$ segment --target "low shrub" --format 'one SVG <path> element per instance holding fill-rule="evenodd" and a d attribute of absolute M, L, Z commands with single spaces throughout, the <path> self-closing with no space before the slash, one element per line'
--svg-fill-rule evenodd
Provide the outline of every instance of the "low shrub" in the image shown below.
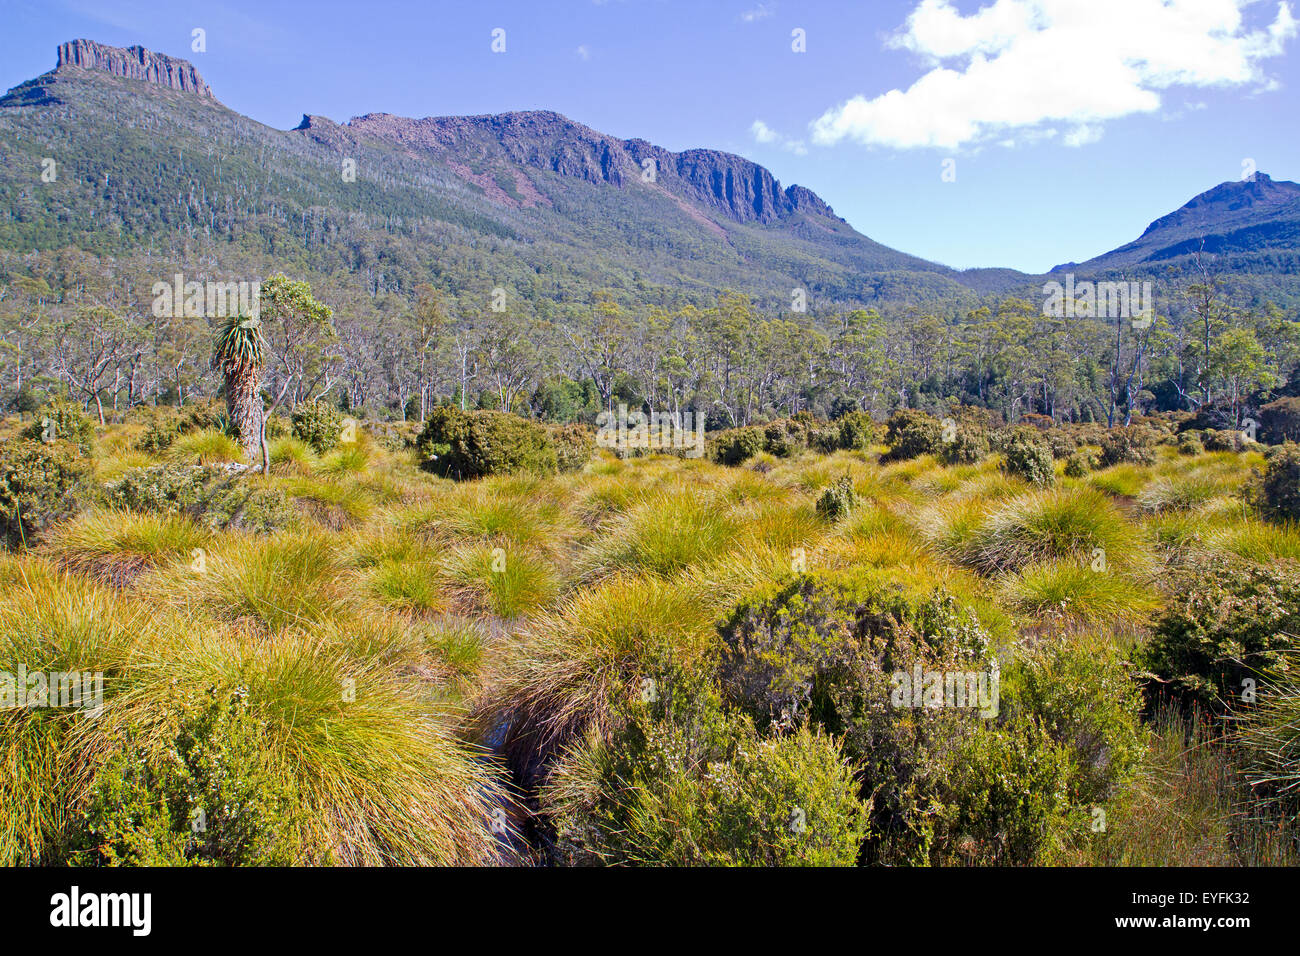
<path fill-rule="evenodd" d="M 167 410 L 158 410 L 149 419 L 143 432 L 131 447 L 152 454 L 157 454 L 169 448 L 181 432 L 179 417 Z"/>
<path fill-rule="evenodd" d="M 1100 467 L 1108 467 L 1123 463 L 1150 464 L 1155 461 L 1156 436 L 1151 430 L 1141 426 L 1131 425 L 1110 429 L 1101 440 Z"/>
<path fill-rule="evenodd" d="M 764 425 L 764 450 L 779 458 L 788 458 L 807 448 L 807 433 L 798 423 L 788 420 L 780 420 Z"/>
<path fill-rule="evenodd" d="M 578 424 L 568 425 L 549 425 L 545 427 L 555 448 L 558 471 L 566 473 L 581 471 L 591 459 L 595 449 L 595 434 L 588 426 Z"/>
<path fill-rule="evenodd" d="M 816 514 L 833 523 L 837 522 L 847 517 L 860 504 L 851 476 L 845 475 L 823 491 L 816 503 Z"/>
<path fill-rule="evenodd" d="M 1125 660 L 1111 643 L 1097 646 L 1081 643 L 1043 646 L 1018 659 L 1005 676 L 1002 701 L 1012 709 L 1022 709 L 1034 715 L 1052 739 L 1065 748 L 1070 757 L 1071 803 L 1084 806 L 1095 805 L 1108 800 L 1134 773 L 1144 753 L 1145 738 L 1141 726 L 1142 693 Z"/>
<path fill-rule="evenodd" d="M 132 446 L 139 450 L 157 454 L 171 447 L 178 437 L 195 432 L 210 430 L 230 434 L 229 422 L 223 407 L 213 400 L 203 400 L 186 405 L 178 411 L 168 407 L 148 409 L 145 430 Z"/>
<path fill-rule="evenodd" d="M 494 474 L 521 472 L 552 475 L 558 468 L 556 448 L 545 428 L 510 413 L 491 411 L 463 412 L 453 407 L 438 407 L 430 414 L 417 441 L 417 448 L 424 461 L 423 467 L 436 474 L 457 479 L 472 479 Z"/>
<path fill-rule="evenodd" d="M 1071 454 L 1067 460 L 1064 470 L 1065 476 L 1073 478 L 1083 478 L 1098 465 L 1097 457 L 1092 453 L 1085 450 L 1080 450 Z"/>
<path fill-rule="evenodd" d="M 33 422 L 20 432 L 20 437 L 30 440 L 51 443 L 62 440 L 80 448 L 83 453 L 88 453 L 94 434 L 94 424 L 78 405 L 60 400 L 51 403 L 40 410 Z"/>
<path fill-rule="evenodd" d="M 982 461 L 990 453 L 990 442 L 988 436 L 982 431 L 965 425 L 959 426 L 952 441 L 941 444 L 940 457 L 946 465 L 976 464 Z"/>
<path fill-rule="evenodd" d="M 767 441 L 765 429 L 759 425 L 725 430 L 709 437 L 710 449 L 710 459 L 720 464 L 731 466 L 740 465 L 750 458 L 765 451 Z"/>
<path fill-rule="evenodd" d="M 1206 429 L 1201 433 L 1203 445 L 1206 451 L 1215 452 L 1241 452 L 1250 447 L 1251 443 L 1241 429 L 1226 428 L 1228 429 Z"/>
<path fill-rule="evenodd" d="M 1300 397 L 1286 396 L 1259 407 L 1260 441 L 1271 444 L 1282 444 L 1286 442 L 1300 442 Z"/>
<path fill-rule="evenodd" d="M 944 430 L 941 421 L 926 413 L 911 409 L 901 409 L 893 414 L 888 421 L 884 443 L 890 448 L 888 457 L 892 460 L 908 460 L 928 454 L 938 454 L 942 451 Z"/>
<path fill-rule="evenodd" d="M 106 487 L 106 500 L 111 506 L 141 513 L 185 513 L 209 529 L 241 529 L 264 534 L 298 525 L 300 517 L 281 488 L 239 478 L 239 472 L 216 466 L 162 465 L 128 470 L 122 478 Z"/>
<path fill-rule="evenodd" d="M 194 510 L 203 499 L 205 484 L 216 475 L 215 470 L 201 466 L 175 465 L 160 465 L 151 467 L 130 469 L 117 481 L 110 483 L 105 490 L 110 505 L 138 512 L 155 513 L 175 513 Z"/>
<path fill-rule="evenodd" d="M 877 425 L 868 413 L 860 411 L 850 411 L 839 418 L 838 447 L 845 450 L 866 450 L 876 441 Z"/>
<path fill-rule="evenodd" d="M 1267 566 L 1241 561 L 1218 560 L 1190 569 L 1180 586 L 1175 586 L 1166 609 L 1158 619 L 1144 653 L 1145 665 L 1155 678 L 1148 690 L 1153 697 L 1167 695 L 1182 703 L 1220 712 L 1243 700 L 1243 693 L 1266 672 L 1286 674 L 1289 662 L 1284 652 L 1295 647 L 1296 635 L 1300 633 L 1300 571 L 1293 561 Z"/>
<path fill-rule="evenodd" d="M 339 443 L 343 430 L 343 416 L 335 406 L 325 402 L 301 403 L 293 409 L 291 416 L 291 429 L 293 436 L 305 442 L 319 455 L 331 450 Z"/>
<path fill-rule="evenodd" d="M 1268 518 L 1277 521 L 1300 521 L 1300 444 L 1290 442 L 1269 450 L 1264 471 L 1258 483 L 1257 499 L 1261 509 Z"/>
<path fill-rule="evenodd" d="M 76 865 L 141 866 L 202 865 L 289 865 L 303 862 L 297 798 L 289 785 L 274 778 L 267 768 L 261 738 L 269 727 L 249 713 L 246 696 L 238 692 L 187 703 L 164 745 L 154 751 L 136 740 L 122 740 L 96 776 L 88 807 L 82 814 L 70 862 Z"/>
<path fill-rule="evenodd" d="M 1019 428 L 1008 441 L 1004 449 L 1003 469 L 1007 474 L 1018 477 L 1032 484 L 1045 487 L 1055 483 L 1055 473 L 1054 458 L 1050 447 L 1035 433 Z"/>
<path fill-rule="evenodd" d="M 835 740 L 806 726 L 788 735 L 760 735 L 746 717 L 725 712 L 707 682 L 659 673 L 630 691 L 620 734 L 609 744 L 590 739 L 552 773 L 542 793 L 542 806 L 556 826 L 556 856 L 565 863 L 720 866 L 852 866 L 866 835 L 867 815 L 857 796 L 859 787 Z"/>
<path fill-rule="evenodd" d="M 943 590 L 908 590 L 881 577 L 859 572 L 804 574 L 787 584 L 768 586 L 737 606 L 718 628 L 723 641 L 718 676 L 723 698 L 748 715 L 758 728 L 787 732 L 808 725 L 836 736 L 857 771 L 863 801 L 870 807 L 870 829 L 861 860 L 873 863 L 1030 862 L 1064 829 L 1068 807 L 1069 755 L 1026 713 L 999 722 L 998 682 L 990 635 L 978 618 Z"/>
<path fill-rule="evenodd" d="M 0 520 L 6 540 L 11 544 L 34 541 L 51 522 L 75 512 L 79 506 L 79 497 L 91 473 L 91 464 L 76 444 L 63 440 L 49 442 L 27 439 L 15 439 L 0 444 Z"/>
<path fill-rule="evenodd" d="M 1205 453 L 1206 448 L 1201 439 L 1199 431 L 1192 430 L 1179 433 L 1177 441 L 1177 447 L 1179 454 L 1187 456 L 1197 456 Z"/>
<path fill-rule="evenodd" d="M 1042 437 L 1046 442 L 1054 459 L 1067 459 L 1077 451 L 1078 445 L 1075 438 L 1061 429 L 1053 428 L 1040 433 Z"/>

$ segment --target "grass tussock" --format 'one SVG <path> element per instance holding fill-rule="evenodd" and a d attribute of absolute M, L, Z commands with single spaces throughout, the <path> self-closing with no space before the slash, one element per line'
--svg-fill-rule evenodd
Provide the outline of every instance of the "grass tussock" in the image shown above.
<path fill-rule="evenodd" d="M 118 587 L 128 586 L 142 573 L 179 559 L 191 561 L 198 557 L 198 551 L 210 542 L 211 533 L 184 514 L 137 513 L 100 509 L 81 514 L 61 527 L 47 544 L 48 551 L 67 567 L 96 580 Z"/>

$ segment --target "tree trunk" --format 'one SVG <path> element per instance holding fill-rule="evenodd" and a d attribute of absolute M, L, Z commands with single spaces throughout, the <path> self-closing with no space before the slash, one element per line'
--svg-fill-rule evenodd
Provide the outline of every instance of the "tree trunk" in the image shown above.
<path fill-rule="evenodd" d="M 263 427 L 264 409 L 258 386 L 259 375 L 254 372 L 248 372 L 226 378 L 226 397 L 229 416 L 247 460 L 252 465 L 258 461 L 261 451 L 261 438 Z"/>

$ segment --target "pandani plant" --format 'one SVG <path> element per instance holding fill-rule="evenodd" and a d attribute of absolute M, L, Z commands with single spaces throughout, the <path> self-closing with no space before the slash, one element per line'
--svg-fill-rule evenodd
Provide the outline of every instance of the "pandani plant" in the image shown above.
<path fill-rule="evenodd" d="M 229 416 L 247 460 L 253 464 L 259 456 L 264 416 L 264 408 L 260 390 L 261 379 L 265 366 L 266 341 L 261 329 L 260 319 L 241 313 L 226 320 L 217 336 L 211 361 L 211 368 L 220 370 L 224 377 L 226 402 Z"/>

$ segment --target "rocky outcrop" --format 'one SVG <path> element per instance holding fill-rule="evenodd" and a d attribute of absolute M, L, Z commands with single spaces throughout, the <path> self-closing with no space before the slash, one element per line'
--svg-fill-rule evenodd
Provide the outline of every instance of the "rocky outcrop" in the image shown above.
<path fill-rule="evenodd" d="M 449 159 L 474 166 L 503 160 L 593 182 L 622 186 L 631 181 L 650 182 L 698 206 L 713 209 L 736 221 L 766 223 L 784 219 L 797 213 L 836 219 L 833 210 L 812 191 L 796 185 L 785 190 L 767 169 L 734 154 L 702 149 L 674 153 L 640 139 L 618 140 L 550 111 L 527 111 L 492 115 L 411 119 L 384 114 L 369 114 L 352 119 L 345 127 L 361 135 L 372 135 L 412 150 L 448 154 Z M 319 135 L 314 117 L 301 128 L 310 135 Z"/>
<path fill-rule="evenodd" d="M 56 69 L 76 68 L 103 71 L 118 76 L 152 83 L 172 89 L 192 93 L 208 98 L 214 98 L 211 90 L 192 64 L 185 60 L 149 51 L 138 45 L 123 49 L 83 39 L 77 39 L 59 45 Z"/>

